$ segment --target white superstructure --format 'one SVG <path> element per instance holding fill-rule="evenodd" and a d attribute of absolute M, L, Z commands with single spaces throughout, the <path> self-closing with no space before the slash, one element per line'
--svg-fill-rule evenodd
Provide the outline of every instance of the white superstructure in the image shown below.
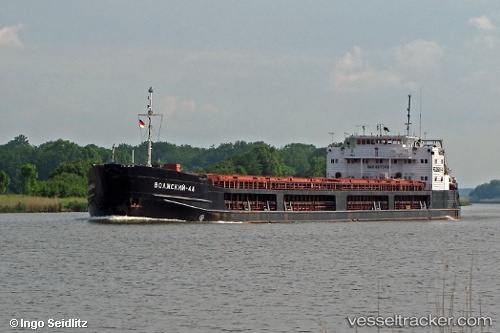
<path fill-rule="evenodd" d="M 352 135 L 346 138 L 344 142 L 327 148 L 327 162 L 326 175 L 330 178 L 392 179 L 401 179 L 422 181 L 426 183 L 426 190 L 447 190 L 456 188 L 455 179 L 451 177 L 446 163 L 445 152 L 442 140 L 423 140 L 416 136 L 400 135 Z"/>
<path fill-rule="evenodd" d="M 456 190 L 458 186 L 454 178 L 450 176 L 450 171 L 447 166 L 444 147 L 442 140 L 429 140 L 410 135 L 410 113 L 411 95 L 408 95 L 408 101 L 406 129 L 406 135 L 388 135 L 389 129 L 382 124 L 377 125 L 377 135 L 365 135 L 365 125 L 360 125 L 363 129 L 363 135 L 354 134 L 345 138 L 344 143 L 334 144 L 327 148 L 327 157 L 326 176 L 330 178 L 393 179 L 402 179 L 426 182 L 425 190 Z"/>

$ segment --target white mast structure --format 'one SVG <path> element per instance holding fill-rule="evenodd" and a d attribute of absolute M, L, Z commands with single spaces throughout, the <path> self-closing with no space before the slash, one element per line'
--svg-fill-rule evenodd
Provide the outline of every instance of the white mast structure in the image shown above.
<path fill-rule="evenodd" d="M 148 118 L 148 150 L 147 155 L 148 157 L 146 166 L 151 167 L 152 165 L 152 121 L 151 117 L 154 115 L 153 110 L 153 89 L 151 86 L 148 91 L 148 101 L 149 101 L 147 106 L 148 108 L 148 113 L 146 114 L 139 114 L 139 116 L 147 116 Z"/>
<path fill-rule="evenodd" d="M 149 100 L 148 107 L 148 122 L 149 120 L 148 129 L 148 155 L 147 166 L 150 167 L 152 166 L 152 124 L 151 117 L 153 114 L 152 106 L 153 102 L 153 89 L 154 88 L 150 87 L 148 93 L 149 91 L 148 100 Z"/>

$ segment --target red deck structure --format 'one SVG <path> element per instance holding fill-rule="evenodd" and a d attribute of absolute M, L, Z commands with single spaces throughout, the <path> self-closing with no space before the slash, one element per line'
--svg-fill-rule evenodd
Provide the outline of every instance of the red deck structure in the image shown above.
<path fill-rule="evenodd" d="M 211 181 L 214 186 L 225 188 L 238 189 L 288 190 L 307 190 L 330 191 L 420 191 L 424 191 L 426 182 L 398 179 L 368 179 L 322 178 L 284 177 L 253 176 L 231 175 L 207 174 L 207 178 Z"/>

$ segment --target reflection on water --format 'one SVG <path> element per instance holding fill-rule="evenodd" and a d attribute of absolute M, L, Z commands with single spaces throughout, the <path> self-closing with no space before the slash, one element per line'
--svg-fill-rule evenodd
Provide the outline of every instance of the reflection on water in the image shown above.
<path fill-rule="evenodd" d="M 202 224 L 176 223 L 154 224 L 117 224 L 89 222 L 87 214 L 0 214 L 0 280 L 2 284 L 0 308 L 0 331 L 10 331 L 9 320 L 13 318 L 42 321 L 74 318 L 88 321 L 89 329 L 43 328 L 51 332 L 321 332 L 375 332 L 376 328 L 349 328 L 346 317 L 382 315 L 423 316 L 436 313 L 436 302 L 444 289 L 449 294 L 455 282 L 456 313 L 465 307 L 471 276 L 472 284 L 473 307 L 479 310 L 480 295 L 482 314 L 500 321 L 500 299 L 498 263 L 500 220 L 500 205 L 475 205 L 463 208 L 463 219 L 459 221 L 326 223 L 269 224 Z M 383 328 L 380 332 L 433 332 L 438 328 Z"/>

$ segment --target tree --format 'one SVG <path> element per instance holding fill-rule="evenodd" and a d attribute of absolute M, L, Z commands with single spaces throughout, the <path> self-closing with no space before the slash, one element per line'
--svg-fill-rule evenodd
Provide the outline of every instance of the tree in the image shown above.
<path fill-rule="evenodd" d="M 260 176 L 259 175 L 279 176 L 284 174 L 285 167 L 277 149 L 269 145 L 261 142 L 255 144 L 251 150 L 245 153 L 231 156 L 229 159 L 218 163 L 210 167 L 204 168 L 210 172 L 215 173 L 219 172 L 225 174 L 244 174 Z"/>
<path fill-rule="evenodd" d="M 283 160 L 279 154 L 277 149 L 266 144 L 262 144 L 255 147 L 251 152 L 256 154 L 256 158 L 262 166 L 261 175 L 272 175 L 279 176 L 283 175 L 283 171 L 284 167 Z"/>
<path fill-rule="evenodd" d="M 493 180 L 489 182 L 491 183 L 486 183 L 478 186 L 473 190 L 469 193 L 470 202 L 500 202 L 500 180 Z"/>
<path fill-rule="evenodd" d="M 87 194 L 87 182 L 86 178 L 77 175 L 68 173 L 62 173 L 64 174 L 59 174 L 48 180 L 39 182 L 36 194 L 47 197 L 59 197 L 63 198 L 68 197 L 85 197 Z"/>
<path fill-rule="evenodd" d="M 1 172 L 0 170 L 0 194 L 2 194 L 6 193 L 9 187 L 10 183 L 10 178 L 6 172 L 2 170 Z"/>
<path fill-rule="evenodd" d="M 41 179 L 47 179 L 51 171 L 62 162 L 69 161 L 85 157 L 82 156 L 84 149 L 76 144 L 66 140 L 59 139 L 56 141 L 52 141 L 44 143 L 37 147 L 36 154 L 37 156 L 34 162 L 37 166 L 38 171 Z"/>
<path fill-rule="evenodd" d="M 299 144 L 290 144 L 281 149 L 277 149 L 263 142 L 256 142 L 251 144 L 251 149 L 241 154 L 232 155 L 224 160 L 207 166 L 198 168 L 199 172 L 248 175 L 291 176 L 300 176 L 304 177 L 308 176 L 325 177 L 326 167 L 325 148 L 317 148 L 313 145 Z M 224 144 L 224 148 L 228 148 L 230 144 Z M 203 155 L 202 151 L 199 155 Z"/>
<path fill-rule="evenodd" d="M 91 159 L 86 160 L 80 159 L 68 162 L 63 162 L 51 172 L 48 180 L 39 182 L 36 194 L 41 196 L 52 197 L 83 197 L 87 195 L 87 174 L 92 164 L 96 163 L 96 161 Z"/>
<path fill-rule="evenodd" d="M 21 193 L 22 189 L 21 182 L 19 176 L 19 171 L 22 165 L 29 163 L 36 164 L 31 161 L 31 159 L 34 149 L 29 143 L 28 139 L 23 135 L 19 135 L 4 145 L 0 146 L 0 169 L 6 172 L 11 182 L 10 183 L 9 191 L 16 193 Z"/>
<path fill-rule="evenodd" d="M 78 176 L 83 178 L 87 177 L 88 172 L 92 164 L 99 162 L 91 159 L 85 160 L 81 159 L 77 159 L 72 161 L 60 163 L 49 175 L 49 178 L 54 178 L 55 176 L 67 173 L 68 174 L 74 174 Z"/>
<path fill-rule="evenodd" d="M 313 177 L 325 177 L 326 173 L 326 157 L 322 156 L 323 157 L 312 157 L 311 166 L 312 167 L 308 170 L 307 175 Z"/>
<path fill-rule="evenodd" d="M 311 168 L 310 161 L 310 156 L 315 152 L 316 148 L 314 145 L 297 143 L 293 143 L 285 146 L 281 149 L 280 154 L 283 159 L 284 163 L 287 167 L 287 175 L 302 176 L 306 176 Z"/>
<path fill-rule="evenodd" d="M 245 169 L 240 165 L 235 165 L 233 161 L 234 160 L 228 159 L 227 160 L 220 162 L 205 168 L 204 172 L 208 173 L 221 174 L 233 174 L 246 175 L 247 173 Z"/>
<path fill-rule="evenodd" d="M 31 148 L 31 146 L 26 136 L 21 134 L 20 134 L 4 146 L 9 149 L 15 149 L 21 147 L 27 148 Z"/>
<path fill-rule="evenodd" d="M 23 165 L 20 169 L 20 173 L 22 190 L 22 194 L 29 195 L 33 194 L 36 189 L 38 174 L 36 170 L 36 166 L 28 163 L 28 164 Z"/>

